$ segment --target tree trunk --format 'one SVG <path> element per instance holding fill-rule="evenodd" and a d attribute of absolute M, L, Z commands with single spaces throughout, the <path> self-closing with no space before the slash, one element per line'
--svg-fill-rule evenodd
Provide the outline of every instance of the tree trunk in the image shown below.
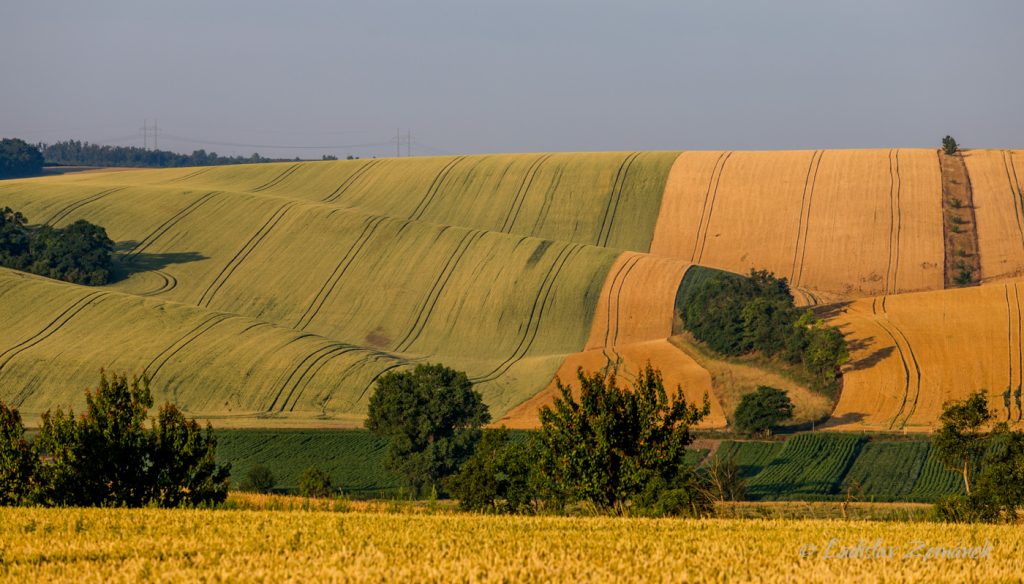
<path fill-rule="evenodd" d="M 966 494 L 969 496 L 971 493 L 971 488 L 969 478 L 969 461 L 965 459 L 962 472 L 965 485 Z"/>

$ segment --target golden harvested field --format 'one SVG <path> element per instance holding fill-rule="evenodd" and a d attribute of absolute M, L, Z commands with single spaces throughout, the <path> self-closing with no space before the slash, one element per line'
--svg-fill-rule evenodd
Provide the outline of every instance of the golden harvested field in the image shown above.
<path fill-rule="evenodd" d="M 1024 189 L 1024 150 L 972 150 L 963 154 L 970 178 L 978 227 L 982 280 L 987 282 L 1024 276 Z"/>
<path fill-rule="evenodd" d="M 724 413 L 712 387 L 710 374 L 688 355 L 666 341 L 672 332 L 675 293 L 689 264 L 673 259 L 628 252 L 619 256 L 610 271 L 600 295 L 588 339 L 583 351 L 568 356 L 555 374 L 563 383 L 575 384 L 577 370 L 615 372 L 623 386 L 631 383 L 640 369 L 649 361 L 661 368 L 667 389 L 681 387 L 688 402 L 700 404 L 705 393 L 711 398 L 712 412 L 703 422 L 703 427 L 721 427 L 725 425 Z M 559 392 L 553 381 L 546 389 L 510 412 L 501 422 L 513 428 L 536 427 L 539 407 L 551 404 Z"/>
<path fill-rule="evenodd" d="M 936 151 L 913 149 L 762 152 L 687 152 L 679 156 L 670 174 L 650 252 L 744 274 L 751 269 L 767 269 L 790 280 L 792 286 L 829 299 L 854 298 L 867 295 L 943 288 L 943 255 L 940 169 Z"/>
<path fill-rule="evenodd" d="M 479 516 L 475 515 L 351 513 L 288 511 L 246 511 L 0 508 L 0 578 L 11 581 L 127 582 L 258 581 L 552 581 L 595 582 L 617 581 L 786 582 L 923 582 L 1014 581 L 1024 569 L 1024 533 L 1018 527 L 817 520 L 711 520 Z M 937 556 L 939 548 L 960 550 L 962 545 L 980 558 Z M 876 548 L 878 557 L 863 557 Z"/>
<path fill-rule="evenodd" d="M 1003 406 L 1002 393 L 1006 388 L 1021 385 L 1024 356 L 1021 349 L 1023 283 L 1012 282 L 964 289 L 860 299 L 841 309 L 830 321 L 846 333 L 853 349 L 850 363 L 846 366 L 843 391 L 829 426 L 840 429 L 929 431 L 935 429 L 943 402 L 962 398 L 979 389 L 986 389 L 997 420 L 1019 423 L 1019 413 L 1014 405 L 1009 414 Z"/>

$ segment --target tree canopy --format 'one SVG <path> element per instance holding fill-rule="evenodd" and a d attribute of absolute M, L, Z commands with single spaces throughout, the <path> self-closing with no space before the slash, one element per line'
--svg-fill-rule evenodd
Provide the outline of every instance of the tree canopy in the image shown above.
<path fill-rule="evenodd" d="M 86 285 L 103 285 L 110 281 L 113 268 L 112 255 L 114 244 L 107 234 L 104 228 L 84 220 L 78 220 L 62 228 L 57 228 L 46 225 L 32 227 L 27 224 L 27 218 L 15 210 L 5 207 L 0 210 L 0 265 L 74 283 Z"/>
<path fill-rule="evenodd" d="M 413 370 L 385 374 L 378 379 L 375 392 L 370 398 L 368 416 L 364 426 L 388 441 L 387 466 L 419 494 L 427 487 L 438 488 L 442 479 L 455 473 L 472 452 L 481 435 L 481 427 L 492 419 L 479 391 L 475 390 L 465 373 L 437 364 L 419 364 Z"/>
<path fill-rule="evenodd" d="M 37 176 L 41 174 L 44 162 L 44 158 L 39 149 L 18 138 L 0 139 L 0 179 L 4 179 Z"/>
<path fill-rule="evenodd" d="M 577 372 L 580 387 L 577 400 L 569 386 L 557 381 L 559 396 L 551 407 L 541 408 L 541 471 L 550 488 L 565 501 L 587 501 L 602 510 L 622 510 L 629 503 L 652 507 L 682 497 L 697 515 L 707 507 L 699 502 L 703 495 L 688 482 L 695 476 L 684 464 L 686 448 L 693 440 L 689 429 L 710 413 L 710 404 L 707 394 L 701 407 L 687 402 L 679 388 L 670 396 L 665 390 L 661 373 L 648 363 L 628 390 L 620 387 L 614 374 L 606 376 L 600 372 L 588 374 L 581 369 Z"/>
<path fill-rule="evenodd" d="M 782 422 L 793 417 L 794 406 L 786 391 L 766 386 L 759 386 L 756 391 L 743 395 L 734 413 L 734 423 L 737 429 L 742 432 L 755 433 L 767 433 Z"/>

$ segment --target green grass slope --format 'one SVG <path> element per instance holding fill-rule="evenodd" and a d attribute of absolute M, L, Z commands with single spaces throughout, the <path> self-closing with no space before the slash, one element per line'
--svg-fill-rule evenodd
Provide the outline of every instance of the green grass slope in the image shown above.
<path fill-rule="evenodd" d="M 262 165 L 226 168 L 129 171 L 6 182 L 0 186 L 0 205 L 22 210 L 32 223 L 60 225 L 82 218 L 104 226 L 117 244 L 118 282 L 92 291 L 32 279 L 3 293 L 0 317 L 17 325 L 0 330 L 0 350 L 12 350 L 37 334 L 55 334 L 54 339 L 19 352 L 10 366 L 0 369 L 0 397 L 35 411 L 54 405 L 78 405 L 81 389 L 93 383 L 100 366 L 139 372 L 155 360 L 164 363 L 153 382 L 191 413 L 212 418 L 292 419 L 315 423 L 356 422 L 365 411 L 366 388 L 380 373 L 422 362 L 442 362 L 470 373 L 497 418 L 545 387 L 566 355 L 583 349 L 604 280 L 621 248 L 647 248 L 672 153 L 533 155 Z M 242 350 L 263 327 L 291 335 L 297 355 L 284 358 L 270 342 L 266 351 Z M 58 331 L 41 330 L 83 295 L 96 291 L 98 300 L 75 306 L 76 318 Z M 215 362 L 205 345 L 218 343 L 238 354 Z M 179 328 L 164 324 L 165 313 L 187 311 Z M 256 372 L 254 362 L 272 359 L 290 363 L 267 365 L 276 373 Z M 122 344 L 100 343 L 97 330 Z"/>

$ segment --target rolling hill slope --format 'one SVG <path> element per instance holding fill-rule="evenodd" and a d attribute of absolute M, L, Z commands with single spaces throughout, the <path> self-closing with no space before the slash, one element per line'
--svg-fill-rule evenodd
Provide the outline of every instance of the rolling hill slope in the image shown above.
<path fill-rule="evenodd" d="M 80 405 L 81 389 L 94 383 L 100 366 L 137 371 L 159 364 L 154 386 L 195 414 L 238 425 L 355 425 L 365 410 L 365 390 L 377 374 L 424 361 L 440 361 L 470 373 L 497 417 L 514 426 L 534 425 L 537 407 L 552 400 L 554 376 L 572 381 L 577 366 L 617 372 L 625 382 L 649 359 L 693 400 L 710 393 L 714 410 L 706 425 L 720 428 L 726 421 L 711 373 L 670 341 L 676 289 L 690 265 L 705 265 L 738 272 L 764 268 L 791 279 L 798 301 L 808 304 L 843 303 L 823 309 L 854 344 L 844 389 L 830 426 L 851 429 L 929 429 L 943 401 L 982 386 L 996 391 L 1022 382 L 1012 362 L 1021 342 L 1013 326 L 1017 277 L 1024 273 L 1024 202 L 1019 151 L 970 151 L 964 155 L 976 209 L 982 287 L 946 291 L 941 165 L 935 150 L 887 149 L 842 151 L 541 154 L 384 159 L 94 173 L 0 182 L 0 205 L 20 209 L 32 222 L 64 225 L 81 217 L 105 226 L 117 245 L 121 278 L 109 287 L 86 289 L 3 271 L 0 277 L 0 400 L 16 401 L 33 413 L 57 404 Z"/>

